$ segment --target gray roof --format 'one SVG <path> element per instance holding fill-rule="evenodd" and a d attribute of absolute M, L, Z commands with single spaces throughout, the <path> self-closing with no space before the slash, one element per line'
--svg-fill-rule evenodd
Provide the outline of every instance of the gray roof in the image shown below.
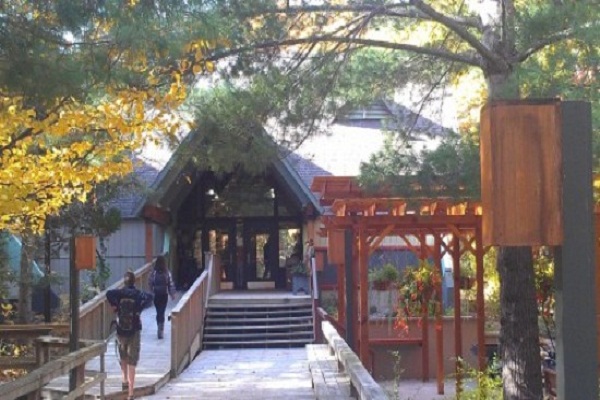
<path fill-rule="evenodd" d="M 443 136 L 450 130 L 427 118 L 412 111 L 406 107 L 392 101 L 382 100 L 378 100 L 365 107 L 353 109 L 346 112 L 342 111 L 334 122 L 338 125 L 380 130 L 384 129 L 391 130 L 400 130 L 405 132 L 409 132 L 413 135 Z"/>
<path fill-rule="evenodd" d="M 329 151 L 322 154 L 323 160 L 302 155 L 295 151 L 273 163 L 276 178 L 290 188 L 301 205 L 313 204 L 320 211 L 320 204 L 310 189 L 314 176 L 335 176 L 335 168 L 328 169 L 328 164 L 356 163 L 362 161 L 367 161 L 373 149 L 367 149 L 364 143 L 354 143 L 346 138 L 333 135 Z M 139 216 L 144 205 L 148 202 L 159 205 L 164 201 L 167 195 L 172 197 L 184 197 L 193 185 L 181 184 L 182 176 L 192 177 L 192 184 L 198 175 L 192 173 L 194 167 L 188 159 L 190 153 L 177 150 L 161 171 L 137 158 L 134 168 L 134 174 L 145 189 L 141 191 L 125 191 L 122 196 L 113 204 L 120 209 L 123 218 L 134 218 Z M 339 127 L 366 129 L 365 135 L 377 134 L 376 138 L 365 136 L 371 144 L 378 143 L 382 129 L 391 129 L 401 124 L 404 130 L 409 130 L 416 141 L 418 136 L 442 137 L 450 130 L 424 117 L 420 116 L 401 105 L 387 101 L 376 101 L 367 107 L 342 113 L 333 123 Z M 183 141 L 180 147 L 200 145 L 200 135 L 193 130 Z M 176 202 L 170 204 L 176 207 Z"/>
<path fill-rule="evenodd" d="M 132 174 L 135 182 L 130 185 L 126 185 L 121 191 L 120 196 L 114 200 L 110 202 L 110 206 L 115 207 L 120 210 L 122 218 L 128 219 L 137 217 L 138 211 L 152 185 L 158 177 L 160 170 L 138 158 L 133 158 L 133 170 Z"/>
<path fill-rule="evenodd" d="M 291 153 L 285 158 L 291 168 L 298 174 L 300 178 L 307 188 L 310 188 L 312 181 L 315 176 L 330 176 L 334 174 L 322 168 L 310 160 L 301 156 L 301 155 L 295 153 Z"/>

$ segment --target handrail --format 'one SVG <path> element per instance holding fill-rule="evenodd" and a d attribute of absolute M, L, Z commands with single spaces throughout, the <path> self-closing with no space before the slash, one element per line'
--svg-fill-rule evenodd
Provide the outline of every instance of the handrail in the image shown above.
<path fill-rule="evenodd" d="M 80 320 L 79 324 L 80 332 L 79 337 L 83 339 L 100 340 L 105 340 L 110 336 L 111 330 L 111 322 L 115 319 L 115 315 L 106 298 L 106 291 L 120 288 L 124 286 L 124 279 L 122 278 L 116 282 L 80 307 Z M 152 263 L 148 263 L 134 272 L 136 278 L 134 283 L 138 289 L 148 291 L 148 277 L 152 270 Z"/>
<path fill-rule="evenodd" d="M 200 351 L 202 344 L 205 312 L 206 308 L 206 301 L 209 290 L 209 272 L 214 267 L 211 265 L 214 258 L 210 256 L 210 261 L 207 269 L 194 282 L 171 312 L 171 377 L 173 378 L 180 374 L 183 369 L 190 363 L 198 351 Z"/>
<path fill-rule="evenodd" d="M 208 273 L 208 289 L 206 294 L 205 303 L 206 308 L 208 301 L 211 296 L 219 292 L 220 287 L 219 286 L 221 277 L 220 274 L 220 259 L 218 255 L 213 254 L 209 252 L 205 252 L 206 267 L 205 269 Z"/>
<path fill-rule="evenodd" d="M 88 361 L 98 356 L 103 358 L 107 348 L 107 342 L 101 341 L 90 345 L 45 364 L 41 367 L 14 381 L 0 385 L 0 398 L 4 400 L 12 400 L 39 391 L 47 384 L 54 379 L 67 374 L 74 368 L 82 367 Z M 81 386 L 70 392 L 68 398 L 73 398 L 82 395 L 87 387 L 100 381 L 102 394 L 104 390 L 104 382 L 106 375 L 103 369 L 104 363 L 101 361 L 101 370 L 97 377 L 91 381 L 85 383 Z"/>
<path fill-rule="evenodd" d="M 351 390 L 360 400 L 378 400 L 389 399 L 385 392 L 381 387 L 373 378 L 364 366 L 357 355 L 356 355 L 330 322 L 326 321 L 321 321 L 321 327 L 324 338 L 333 354 L 335 354 L 338 363 L 350 378 Z M 319 314 L 324 313 L 320 309 Z"/>

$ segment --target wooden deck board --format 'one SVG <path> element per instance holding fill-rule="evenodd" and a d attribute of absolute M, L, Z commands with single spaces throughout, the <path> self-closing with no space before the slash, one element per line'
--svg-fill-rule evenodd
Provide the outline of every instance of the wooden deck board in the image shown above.
<path fill-rule="evenodd" d="M 306 351 L 303 347 L 295 349 L 240 349 L 204 350 L 181 375 L 171 381 L 163 387 L 156 394 L 144 398 L 154 400 L 179 399 L 244 400 L 279 400 L 283 398 L 291 400 L 314 400 L 315 396 L 312 387 Z"/>
<path fill-rule="evenodd" d="M 153 305 L 141 313 L 142 323 L 141 348 L 140 359 L 136 371 L 136 396 L 150 394 L 166 383 L 170 374 L 171 352 L 170 342 L 171 328 L 169 320 L 165 321 L 164 339 L 158 340 L 157 335 L 156 314 Z M 106 399 L 116 399 L 125 398 L 126 393 L 121 390 L 121 371 L 116 346 L 116 338 L 112 336 L 109 340 L 107 351 L 105 355 L 105 368 L 107 375 L 105 387 Z M 66 391 L 68 387 L 68 376 L 64 376 L 51 382 L 46 388 L 54 390 Z M 97 358 L 86 364 L 86 370 L 100 371 L 100 359 Z M 86 395 L 100 396 L 100 387 L 96 386 L 86 391 Z M 169 315 L 171 309 L 176 305 L 175 301 L 170 300 L 167 306 L 166 315 Z"/>

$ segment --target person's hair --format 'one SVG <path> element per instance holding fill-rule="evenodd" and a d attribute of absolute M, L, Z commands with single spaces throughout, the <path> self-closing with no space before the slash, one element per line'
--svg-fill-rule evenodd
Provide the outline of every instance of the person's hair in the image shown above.
<path fill-rule="evenodd" d="M 167 272 L 167 268 L 166 259 L 163 255 L 159 255 L 156 259 L 154 265 L 154 270 L 162 273 Z"/>
<path fill-rule="evenodd" d="M 124 285 L 127 287 L 134 286 L 135 284 L 135 275 L 133 271 L 129 270 L 130 271 L 125 272 L 124 277 Z"/>

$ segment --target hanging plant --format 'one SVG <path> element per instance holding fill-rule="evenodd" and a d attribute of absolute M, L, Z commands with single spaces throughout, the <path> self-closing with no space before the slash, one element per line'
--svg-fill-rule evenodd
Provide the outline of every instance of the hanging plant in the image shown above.
<path fill-rule="evenodd" d="M 431 263 L 426 260 L 421 260 L 418 266 L 407 267 L 400 281 L 399 290 L 399 311 L 396 323 L 396 328 L 403 331 L 408 331 L 407 319 L 411 317 L 419 317 L 419 325 L 423 317 L 427 317 L 436 313 L 440 312 L 441 298 L 441 293 L 438 293 L 441 283 L 441 274 Z"/>

